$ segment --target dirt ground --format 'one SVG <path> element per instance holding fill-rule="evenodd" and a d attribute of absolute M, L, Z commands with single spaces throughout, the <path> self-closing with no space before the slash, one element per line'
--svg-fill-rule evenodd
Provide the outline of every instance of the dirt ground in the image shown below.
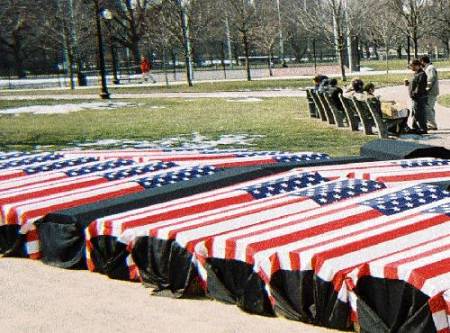
<path fill-rule="evenodd" d="M 47 266 L 39 262 L 23 259 L 1 258 L 0 263 L 0 329 L 4 333 L 49 332 L 181 332 L 185 333 L 214 332 L 222 333 L 241 332 L 274 332 L 331 333 L 336 331 L 319 328 L 280 318 L 270 318 L 246 314 L 234 306 L 203 299 L 195 300 L 179 299 L 151 296 L 149 289 L 145 289 L 140 283 L 135 283 L 112 280 L 104 276 L 86 271 L 70 271 Z"/>

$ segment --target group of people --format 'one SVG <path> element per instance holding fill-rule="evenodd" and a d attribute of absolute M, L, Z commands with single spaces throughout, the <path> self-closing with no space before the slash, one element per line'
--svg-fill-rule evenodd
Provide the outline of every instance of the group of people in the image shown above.
<path fill-rule="evenodd" d="M 437 70 L 432 64 L 428 56 L 423 56 L 418 60 L 413 60 L 409 66 L 414 72 L 414 78 L 410 81 L 405 79 L 405 85 L 409 85 L 409 95 L 412 101 L 412 128 L 408 128 L 408 119 L 409 113 L 401 119 L 387 121 L 389 129 L 394 134 L 410 133 L 423 134 L 427 134 L 429 130 L 436 130 L 438 129 L 435 117 L 435 107 L 439 90 L 439 84 Z M 371 83 L 364 84 L 362 80 L 358 78 L 354 78 L 349 86 L 344 91 L 337 86 L 337 80 L 329 78 L 323 75 L 319 75 L 314 78 L 314 91 L 321 93 L 327 93 L 331 100 L 338 109 L 344 110 L 339 95 L 364 101 L 371 100 L 377 101 L 380 105 L 379 109 L 381 113 L 381 107 L 383 103 L 390 104 L 389 108 L 401 108 L 393 101 L 380 101 L 379 97 L 375 96 L 375 85 Z"/>
<path fill-rule="evenodd" d="M 435 107 L 439 90 L 438 74 L 436 69 L 432 64 L 428 56 L 423 56 L 418 60 L 413 60 L 410 65 L 410 67 L 415 73 L 413 78 L 411 81 L 405 80 L 405 85 L 409 85 L 409 94 L 412 101 L 412 109 L 414 117 L 413 128 L 418 134 L 426 134 L 428 130 L 437 130 L 437 125 L 435 117 Z"/>

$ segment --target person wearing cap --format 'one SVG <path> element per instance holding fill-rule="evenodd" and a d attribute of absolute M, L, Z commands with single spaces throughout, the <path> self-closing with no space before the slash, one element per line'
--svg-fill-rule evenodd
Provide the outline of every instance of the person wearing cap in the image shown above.
<path fill-rule="evenodd" d="M 426 114 L 427 98 L 427 76 L 423 69 L 420 60 L 415 59 L 411 62 L 410 67 L 415 73 L 413 79 L 409 83 L 409 95 L 412 100 L 413 124 L 413 129 L 415 133 L 420 134 L 427 134 Z"/>
<path fill-rule="evenodd" d="M 429 56 L 423 55 L 420 60 L 425 72 L 427 76 L 427 88 L 426 86 L 427 94 L 426 117 L 428 129 L 431 130 L 437 130 L 437 125 L 435 117 L 435 107 L 438 95 L 439 95 L 439 87 L 438 74 L 436 69 L 431 62 Z"/>

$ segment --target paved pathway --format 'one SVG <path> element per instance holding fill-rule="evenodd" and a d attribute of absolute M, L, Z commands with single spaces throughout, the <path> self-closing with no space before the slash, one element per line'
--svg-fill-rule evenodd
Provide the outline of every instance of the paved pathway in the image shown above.
<path fill-rule="evenodd" d="M 275 68 L 272 77 L 269 76 L 267 68 L 256 68 L 252 69 L 252 76 L 253 80 L 270 80 L 303 79 L 311 78 L 318 73 L 324 73 L 331 77 L 340 77 L 340 70 L 338 65 L 319 65 L 316 72 L 313 66 L 306 67 L 291 66 L 287 68 Z M 35 89 L 55 89 L 68 90 L 69 83 L 67 78 L 61 77 L 57 78 L 40 79 L 0 80 L 0 91 L 10 89 L 18 90 L 34 88 Z M 210 70 L 194 71 L 194 83 L 207 82 L 215 82 L 246 81 L 246 73 L 243 69 L 227 70 L 226 79 L 223 72 L 223 70 Z M 369 68 L 362 68 L 362 72 L 357 72 L 349 73 L 347 70 L 347 76 L 352 77 L 363 75 L 382 75 L 386 73 L 384 70 L 380 71 L 374 71 Z M 178 85 L 186 83 L 184 72 L 178 72 L 175 78 L 170 72 L 168 78 L 170 85 Z M 115 86 L 119 88 L 125 88 L 139 85 L 140 74 L 132 75 L 132 82 L 122 79 L 121 85 Z M 97 87 L 99 80 L 97 76 L 89 76 L 88 81 L 89 87 L 77 87 L 77 89 L 87 89 Z M 165 78 L 163 73 L 154 72 L 157 82 L 156 86 L 165 86 Z M 390 70 L 390 74 L 405 74 L 411 72 L 406 69 L 400 70 Z M 112 76 L 108 76 L 108 84 L 112 86 Z M 439 68 L 439 71 L 450 71 L 450 68 Z"/>
<path fill-rule="evenodd" d="M 299 89 L 282 89 L 278 90 L 246 91 L 222 92 L 188 93 L 179 92 L 169 93 L 149 93 L 143 94 L 141 93 L 137 94 L 133 93 L 115 94 L 111 94 L 111 99 L 129 99 L 152 98 L 180 98 L 184 99 L 205 98 L 256 98 L 279 97 L 306 97 L 305 92 Z M 39 95 L 0 95 L 0 100 L 40 100 L 44 99 L 55 100 L 88 100 L 93 99 L 98 100 L 99 96 L 96 94 L 69 95 L 70 94 L 52 95 L 43 93 Z"/>

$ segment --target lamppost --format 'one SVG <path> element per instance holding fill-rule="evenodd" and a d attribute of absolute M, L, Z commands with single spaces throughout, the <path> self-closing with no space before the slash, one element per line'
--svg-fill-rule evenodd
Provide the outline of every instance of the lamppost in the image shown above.
<path fill-rule="evenodd" d="M 109 31 L 108 35 L 110 51 L 112 60 L 112 68 L 113 80 L 113 84 L 116 85 L 120 84 L 120 81 L 118 77 L 118 71 L 116 47 L 115 48 L 114 42 L 113 29 L 111 23 L 113 16 L 112 12 L 108 9 L 101 9 L 101 16 L 107 23 L 107 27 Z"/>
<path fill-rule="evenodd" d="M 99 3 L 99 0 L 94 0 L 95 8 L 95 12 L 97 35 L 98 52 L 100 69 L 101 77 L 101 90 L 100 97 L 103 99 L 109 99 L 110 97 L 108 90 L 106 78 L 105 61 L 104 57 L 103 40 L 101 22 L 100 16 L 105 14 L 104 11 L 101 11 Z"/>
<path fill-rule="evenodd" d="M 287 67 L 285 58 L 284 49 L 284 44 L 282 28 L 281 12 L 280 7 L 280 0 L 277 0 L 277 9 L 278 19 L 279 39 L 279 43 L 281 62 L 283 67 Z"/>

